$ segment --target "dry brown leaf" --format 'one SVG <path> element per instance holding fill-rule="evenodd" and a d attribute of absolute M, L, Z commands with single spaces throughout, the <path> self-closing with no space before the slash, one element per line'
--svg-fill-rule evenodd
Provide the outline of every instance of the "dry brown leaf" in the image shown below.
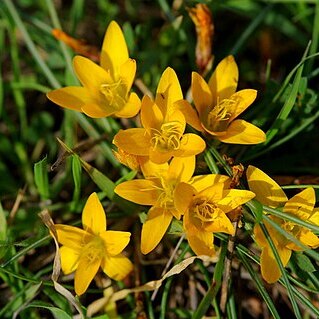
<path fill-rule="evenodd" d="M 187 258 L 175 266 L 162 277 L 161 279 L 157 280 L 151 281 L 141 286 L 136 287 L 128 289 L 123 289 L 119 291 L 114 293 L 111 297 L 104 297 L 96 301 L 97 305 L 105 305 L 109 302 L 114 302 L 125 298 L 131 293 L 141 292 L 148 291 L 152 291 L 159 288 L 162 284 L 165 279 L 174 275 L 178 274 L 194 262 L 195 259 L 199 259 L 206 263 L 214 263 L 218 261 L 218 256 L 212 257 L 202 255 L 200 256 L 194 256 Z M 88 311 L 89 313 L 89 308 Z"/>

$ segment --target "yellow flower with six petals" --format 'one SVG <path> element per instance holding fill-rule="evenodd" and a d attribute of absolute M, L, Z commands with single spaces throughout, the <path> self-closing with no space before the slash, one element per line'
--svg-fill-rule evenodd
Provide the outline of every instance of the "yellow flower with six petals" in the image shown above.
<path fill-rule="evenodd" d="M 215 252 L 213 241 L 213 232 L 223 232 L 229 234 L 234 234 L 234 228 L 227 214 L 236 208 L 252 199 L 255 195 L 253 192 L 244 190 L 228 189 L 230 180 L 227 176 L 211 174 L 212 180 L 198 183 L 193 181 L 192 185 L 184 183 L 180 183 L 175 192 L 175 206 L 184 215 L 183 224 L 189 244 L 193 251 L 198 255 L 204 255 L 213 256 Z"/>
<path fill-rule="evenodd" d="M 195 155 L 201 153 L 206 147 L 204 140 L 197 135 L 190 133 L 184 134 L 186 123 L 183 113 L 177 109 L 176 102 L 183 99 L 181 88 L 178 79 L 174 70 L 168 67 L 163 73 L 159 82 L 156 95 L 155 102 L 151 100 L 147 95 L 143 97 L 141 109 L 141 122 L 144 128 L 132 128 L 125 130 L 121 130 L 115 135 L 113 143 L 127 153 L 139 156 L 149 156 L 151 161 L 158 164 L 165 163 L 173 157 L 183 157 Z"/>
<path fill-rule="evenodd" d="M 126 199 L 141 205 L 150 205 L 152 206 L 148 213 L 147 219 L 142 227 L 141 240 L 141 250 L 143 254 L 149 253 L 156 247 L 163 237 L 174 216 L 178 221 L 182 215 L 176 210 L 174 202 L 174 194 L 176 186 L 181 182 L 189 182 L 195 170 L 195 156 L 181 158 L 173 158 L 170 164 L 166 163 L 159 165 L 148 161 L 144 162 L 141 166 L 145 179 L 132 180 L 121 183 L 114 189 L 115 193 Z"/>
<path fill-rule="evenodd" d="M 315 193 L 313 188 L 308 188 L 302 191 L 288 200 L 284 192 L 278 184 L 267 175 L 259 169 L 253 166 L 249 166 L 247 170 L 247 178 L 249 187 L 256 195 L 256 199 L 264 205 L 274 208 L 280 208 L 285 213 L 293 215 L 303 220 L 319 226 L 319 209 L 314 209 L 315 201 Z M 279 266 L 275 258 L 271 248 L 260 226 L 256 225 L 254 229 L 255 240 L 262 249 L 261 258 L 260 260 L 262 277 L 269 283 L 274 283 L 280 278 L 281 274 Z M 311 248 L 319 247 L 319 238 L 312 232 L 308 229 L 300 226 L 294 223 L 274 216 L 269 217 L 287 232 L 291 234 L 303 244 Z M 284 267 L 287 265 L 291 256 L 292 250 L 297 251 L 304 250 L 282 234 L 281 234 L 272 226 L 267 221 L 263 221 L 275 246 Z"/>
<path fill-rule="evenodd" d="M 252 104 L 257 95 L 256 90 L 250 89 L 246 89 L 236 92 L 238 80 L 238 68 L 233 56 L 228 56 L 221 61 L 217 66 L 208 83 L 196 72 L 192 72 L 192 93 L 196 111 L 191 106 L 188 102 L 184 101 L 179 102 L 179 107 L 183 112 L 188 123 L 199 131 L 206 132 L 222 142 L 236 144 L 255 144 L 264 142 L 266 138 L 265 133 L 257 127 L 252 124 L 240 119 L 235 119 Z"/>
<path fill-rule="evenodd" d="M 128 51 L 124 36 L 120 28 L 116 22 L 112 21 L 107 28 L 104 39 L 101 52 L 100 67 L 89 59 L 81 56 L 74 57 L 73 62 L 73 66 L 75 73 L 83 86 L 71 86 L 51 91 L 46 95 L 50 100 L 62 107 L 82 112 L 93 118 L 101 118 L 109 116 L 114 116 L 124 118 L 134 117 L 139 111 L 141 103 L 139 97 L 134 93 L 130 93 L 136 71 L 136 64 L 135 60 L 129 58 Z"/>
<path fill-rule="evenodd" d="M 55 226 L 58 242 L 63 245 L 60 249 L 62 271 L 67 275 L 75 271 L 75 291 L 77 295 L 82 295 L 87 289 L 100 267 L 102 268 L 103 272 L 113 279 L 118 280 L 123 280 L 133 268 L 131 261 L 121 253 L 129 242 L 131 233 L 127 232 L 106 230 L 107 223 L 105 213 L 96 193 L 92 193 L 87 201 L 82 214 L 82 219 L 83 229 L 68 225 L 56 224 Z"/>

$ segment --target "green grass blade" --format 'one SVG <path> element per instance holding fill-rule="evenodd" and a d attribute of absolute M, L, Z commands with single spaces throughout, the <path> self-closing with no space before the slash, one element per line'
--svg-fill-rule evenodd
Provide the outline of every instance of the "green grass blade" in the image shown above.
<path fill-rule="evenodd" d="M 282 263 L 279 255 L 272 239 L 268 231 L 263 223 L 259 224 L 263 233 L 266 238 L 269 245 L 272 251 L 281 272 L 283 281 L 287 290 L 288 295 L 292 305 L 294 313 L 297 319 L 302 319 L 302 317 L 298 306 L 293 293 L 292 287 L 289 281 L 287 276 L 286 271 Z"/>
<path fill-rule="evenodd" d="M 45 157 L 45 158 L 34 164 L 34 179 L 39 193 L 43 201 L 50 198 L 50 194 L 48 176 L 48 168 L 47 157 Z"/>
<path fill-rule="evenodd" d="M 280 316 L 274 304 L 260 278 L 256 273 L 255 269 L 252 267 L 251 263 L 240 248 L 236 247 L 236 254 L 243 264 L 245 268 L 249 273 L 251 277 L 254 282 L 259 293 L 267 305 L 268 308 L 272 315 L 275 319 L 280 319 Z"/>
<path fill-rule="evenodd" d="M 69 21 L 70 25 L 70 33 L 73 34 L 76 30 L 76 28 L 79 23 L 83 17 L 85 6 L 85 0 L 73 0 L 72 6 L 70 10 L 70 17 Z"/>
<path fill-rule="evenodd" d="M 58 81 L 52 72 L 44 61 L 37 49 L 36 46 L 30 36 L 21 19 L 15 6 L 11 0 L 4 0 L 4 2 L 12 17 L 20 31 L 27 46 L 31 54 L 33 55 L 34 59 L 41 69 L 46 77 L 48 81 L 53 88 L 59 88 L 60 86 L 59 82 Z"/>
<path fill-rule="evenodd" d="M 268 206 L 263 205 L 263 210 L 267 213 L 269 213 L 273 215 L 292 222 L 300 226 L 306 227 L 307 228 L 312 231 L 317 232 L 319 232 L 319 226 L 306 222 L 291 214 L 285 213 L 277 209 L 268 207 Z"/>
<path fill-rule="evenodd" d="M 286 120 L 292 109 L 295 104 L 301 79 L 304 64 L 303 64 L 299 66 L 299 67 L 296 74 L 292 84 L 291 90 L 279 114 L 270 129 L 266 132 L 267 139 L 264 144 L 265 145 L 269 144 L 269 143 L 276 135 L 279 132 L 282 122 Z M 310 43 L 309 43 L 304 53 L 302 60 L 304 60 L 308 54 Z"/>
<path fill-rule="evenodd" d="M 316 1 L 315 4 L 313 26 L 312 35 L 312 39 L 310 48 L 309 53 L 310 55 L 315 54 L 318 50 L 319 30 L 319 1 Z M 305 74 L 309 74 L 313 68 L 314 62 L 313 60 L 309 60 L 305 66 Z"/>
<path fill-rule="evenodd" d="M 33 299 L 39 290 L 42 284 L 42 282 L 41 282 L 37 284 L 33 284 L 29 283 L 24 286 L 15 296 L 15 297 L 0 310 L 0 317 L 2 318 L 3 315 L 7 315 L 8 313 L 12 314 L 12 318 L 16 318 L 16 317 L 19 312 L 19 308 L 20 310 L 23 307 L 25 303 Z M 16 311 L 17 314 L 15 314 Z"/>
<path fill-rule="evenodd" d="M 45 244 L 46 244 L 49 239 L 51 239 L 51 237 L 52 236 L 48 235 L 44 237 L 30 244 L 30 245 L 16 253 L 8 260 L 2 264 L 1 263 L 0 267 L 4 267 L 3 268 L 17 260 L 21 257 L 27 254 L 30 250 L 40 247 Z"/>
<path fill-rule="evenodd" d="M 75 210 L 76 208 L 76 206 L 80 198 L 81 190 L 81 182 L 82 168 L 81 163 L 78 157 L 79 156 L 72 155 L 72 173 L 74 185 L 73 197 L 72 201 L 71 210 Z"/>
<path fill-rule="evenodd" d="M 306 307 L 313 313 L 313 315 L 319 318 L 319 310 L 303 293 L 294 287 L 292 285 L 292 290 L 294 294 L 304 305 Z"/>
<path fill-rule="evenodd" d="M 287 142 L 293 138 L 304 130 L 317 120 L 319 117 L 319 112 L 316 112 L 314 115 L 304 120 L 303 123 L 296 128 L 294 128 L 291 132 L 287 134 L 282 138 L 275 142 L 271 144 L 265 149 L 258 152 L 257 151 L 253 153 L 252 153 L 243 159 L 243 161 L 246 161 L 251 160 L 260 156 L 278 147 Z"/>
<path fill-rule="evenodd" d="M 51 306 L 51 305 L 43 303 L 44 302 L 35 301 L 31 303 L 25 308 L 40 308 L 44 309 L 49 310 L 55 319 L 72 319 L 73 317 L 71 316 L 63 310 L 59 308 Z"/>
<path fill-rule="evenodd" d="M 164 286 L 164 290 L 162 296 L 161 302 L 160 317 L 158 318 L 162 319 L 165 319 L 166 317 L 167 302 L 168 302 L 170 287 L 174 278 L 174 276 L 172 276 L 168 278 Z M 190 248 L 188 244 L 187 243 L 179 256 L 176 260 L 174 264 L 175 265 L 181 262 L 183 259 L 186 253 L 189 252 Z"/>
<path fill-rule="evenodd" d="M 220 251 L 219 259 L 216 265 L 214 272 L 213 281 L 194 313 L 192 317 L 192 319 L 199 319 L 204 317 L 209 307 L 219 291 L 222 283 L 223 272 L 224 268 L 224 264 L 226 256 L 227 250 L 227 241 L 222 243 L 221 252 Z"/>
<path fill-rule="evenodd" d="M 215 174 L 219 174 L 219 169 L 212 155 L 209 151 L 206 150 L 204 154 L 204 157 L 207 164 L 211 172 L 211 173 Z"/>
<path fill-rule="evenodd" d="M 230 51 L 230 54 L 235 55 L 239 52 L 243 45 L 254 32 L 255 32 L 259 25 L 263 23 L 267 15 L 271 9 L 273 5 L 269 5 L 262 9 L 261 11 L 251 22 L 245 29 L 242 33 L 239 38 Z"/>
<path fill-rule="evenodd" d="M 54 6 L 54 2 L 50 0 L 45 0 L 53 26 L 54 28 L 58 29 L 62 29 L 56 10 Z M 68 70 L 71 74 L 75 74 L 73 72 L 72 61 L 71 56 L 67 49 L 66 44 L 61 41 L 59 41 L 62 53 L 66 62 L 68 69 Z M 78 83 L 77 79 L 73 75 L 74 83 L 69 83 L 71 84 Z"/>

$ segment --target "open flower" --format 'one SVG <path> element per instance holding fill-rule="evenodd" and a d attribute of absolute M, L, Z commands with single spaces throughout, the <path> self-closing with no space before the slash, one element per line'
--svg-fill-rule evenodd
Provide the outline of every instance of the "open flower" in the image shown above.
<path fill-rule="evenodd" d="M 175 192 L 180 183 L 185 184 L 195 185 L 198 190 L 208 185 L 212 185 L 218 182 L 230 184 L 231 180 L 226 176 L 213 174 L 193 176 L 195 168 L 195 156 L 181 158 L 173 158 L 170 163 L 158 164 L 146 160 L 141 164 L 141 168 L 144 175 L 145 179 L 127 181 L 120 184 L 114 189 L 115 193 L 126 199 L 141 205 L 151 205 L 147 218 L 142 227 L 141 242 L 141 250 L 143 254 L 149 253 L 156 247 L 163 237 L 173 218 L 180 220 L 182 212 L 175 207 L 176 196 Z M 180 194 L 178 200 L 183 202 L 184 195 Z"/>
<path fill-rule="evenodd" d="M 173 156 L 178 157 L 183 157 L 195 155 L 201 153 L 205 148 L 205 141 L 197 135 L 190 133 L 184 134 L 186 123 L 185 118 L 182 112 L 176 108 L 175 102 L 179 101 L 183 99 L 182 93 L 178 79 L 174 70 L 168 67 L 162 75 L 157 90 L 155 102 L 151 100 L 147 95 L 143 97 L 141 109 L 141 122 L 144 128 L 133 128 L 119 131 L 114 138 L 113 143 L 126 152 L 134 155 L 143 156 L 149 156 L 151 161 L 159 164 L 164 163 L 171 159 Z"/>
<path fill-rule="evenodd" d="M 249 191 L 233 189 L 226 189 L 229 185 L 227 179 L 221 181 L 219 175 L 215 175 L 217 179 L 212 183 L 192 183 L 192 185 L 184 183 L 179 184 L 175 192 L 175 207 L 184 215 L 183 222 L 184 229 L 186 233 L 189 244 L 193 251 L 198 255 L 204 255 L 213 256 L 215 252 L 213 241 L 213 232 L 223 232 L 229 234 L 233 234 L 235 230 L 230 220 L 226 214 L 253 198 L 255 194 Z"/>
<path fill-rule="evenodd" d="M 233 56 L 228 56 L 218 64 L 208 83 L 196 72 L 192 72 L 192 93 L 196 111 L 191 106 L 188 102 L 184 101 L 179 103 L 180 108 L 185 116 L 187 122 L 195 128 L 200 131 L 209 133 L 222 142 L 236 144 L 257 144 L 265 141 L 266 137 L 263 131 L 252 124 L 240 119 L 235 119 L 252 104 L 255 99 L 257 94 L 256 90 L 250 89 L 246 89 L 236 92 L 238 80 L 238 68 Z"/>
<path fill-rule="evenodd" d="M 282 208 L 283 212 L 297 217 L 303 220 L 314 224 L 319 225 L 319 210 L 314 209 L 315 201 L 315 193 L 313 188 L 307 188 L 288 200 L 285 194 L 278 184 L 263 172 L 254 166 L 249 166 L 247 170 L 247 178 L 250 189 L 256 193 L 256 199 L 265 205 L 275 208 Z M 256 225 L 254 229 L 255 240 L 262 249 L 261 258 L 260 260 L 262 277 L 269 283 L 274 283 L 280 278 L 281 274 L 280 269 L 269 244 L 260 226 Z M 280 226 L 284 230 L 292 235 L 302 243 L 310 248 L 314 248 L 319 247 L 319 238 L 312 232 L 308 229 L 300 226 L 292 222 L 273 216 L 269 217 Z M 299 251 L 303 249 L 281 234 L 266 221 L 263 221 L 275 246 L 284 267 L 288 264 L 292 251 Z"/>
<path fill-rule="evenodd" d="M 141 250 L 143 254 L 149 253 L 156 247 L 163 237 L 173 218 L 180 219 L 182 215 L 175 209 L 174 198 L 175 187 L 181 182 L 188 182 L 191 178 L 195 169 L 195 156 L 180 158 L 173 158 L 170 164 L 166 163 L 161 165 L 155 164 L 149 161 L 141 165 L 145 179 L 127 181 L 120 184 L 114 189 L 115 193 L 126 199 L 141 205 L 150 205 L 152 206 L 148 213 L 147 219 L 142 227 L 141 240 Z"/>
<path fill-rule="evenodd" d="M 83 229 L 67 225 L 55 224 L 58 242 L 63 245 L 60 249 L 62 271 L 66 274 L 71 273 L 75 271 L 75 291 L 77 295 L 82 295 L 87 289 L 100 267 L 102 268 L 103 272 L 113 279 L 118 280 L 122 280 L 132 270 L 133 266 L 129 259 L 122 254 L 122 252 L 129 242 L 131 233 L 127 232 L 106 230 L 107 223 L 104 211 L 96 193 L 92 193 L 87 201 L 82 214 L 82 219 Z"/>
<path fill-rule="evenodd" d="M 73 60 L 73 67 L 75 72 L 83 87 L 73 86 L 66 87 L 48 92 L 47 97 L 55 103 L 66 108 L 82 112 L 91 117 L 96 118 L 100 118 L 113 115 L 117 117 L 128 118 L 136 115 L 140 109 L 140 100 L 135 93 L 129 93 L 132 86 L 136 71 L 136 64 L 135 60 L 129 58 L 127 46 L 122 31 L 116 22 L 112 21 L 109 25 L 106 31 L 102 47 L 100 63 L 100 67 L 86 57 L 76 56 Z"/>

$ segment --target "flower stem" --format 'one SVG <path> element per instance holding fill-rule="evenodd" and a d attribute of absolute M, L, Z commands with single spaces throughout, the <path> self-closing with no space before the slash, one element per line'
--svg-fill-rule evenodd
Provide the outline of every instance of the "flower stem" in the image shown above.
<path fill-rule="evenodd" d="M 225 267 L 221 289 L 220 309 L 222 313 L 223 318 L 226 318 L 226 308 L 228 296 L 228 292 L 229 284 L 231 280 L 231 278 L 232 258 L 235 246 L 235 242 L 238 226 L 238 220 L 234 222 L 233 223 L 233 224 L 235 231 L 234 235 L 230 236 L 228 242 L 227 247 L 227 251 L 225 261 Z"/>

